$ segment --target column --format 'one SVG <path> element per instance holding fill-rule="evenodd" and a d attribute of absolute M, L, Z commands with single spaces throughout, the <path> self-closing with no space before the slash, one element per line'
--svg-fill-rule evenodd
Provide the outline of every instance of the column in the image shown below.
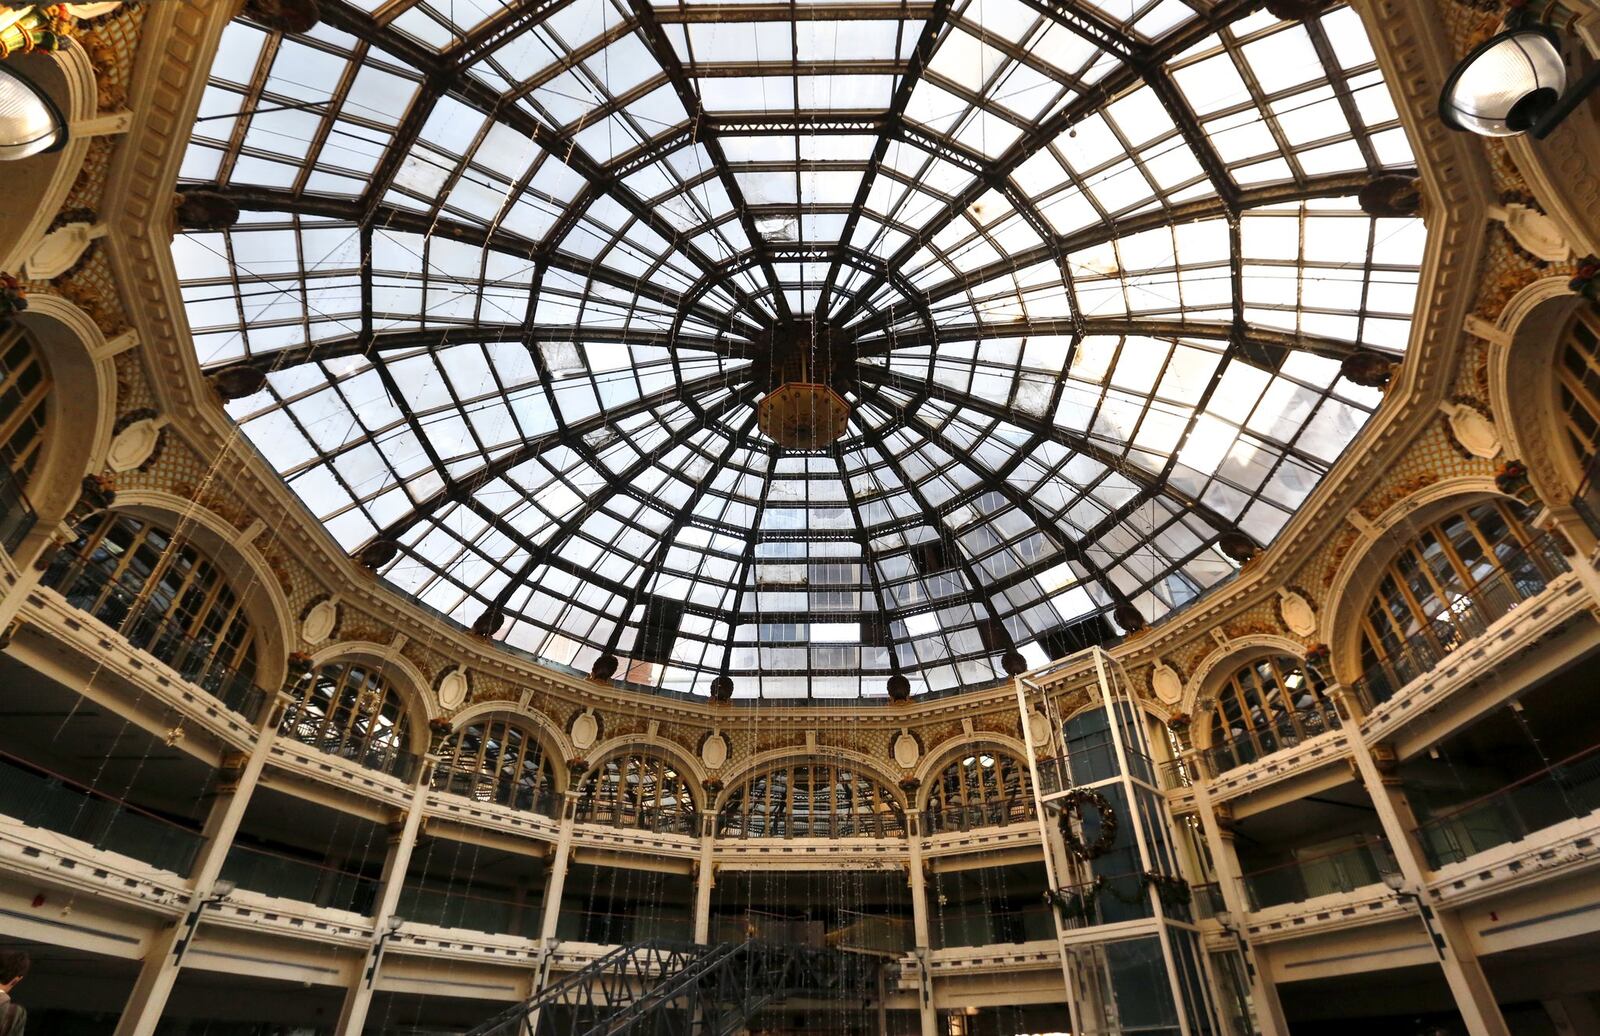
<path fill-rule="evenodd" d="M 1262 1036 L 1288 1036 L 1289 1029 L 1275 985 L 1269 973 L 1270 963 L 1259 949 L 1243 941 L 1243 927 L 1249 908 L 1249 900 L 1244 888 L 1231 826 L 1223 824 L 1202 780 L 1194 786 L 1197 811 L 1210 851 L 1220 893 L 1239 933 L 1240 953 L 1244 958 L 1256 1023 Z"/>
<path fill-rule="evenodd" d="M 149 1036 L 154 1032 L 176 979 L 189 943 L 198 929 L 205 902 L 211 894 L 272 747 L 286 699 L 281 696 L 270 703 L 257 727 L 255 744 L 248 755 L 236 759 L 236 768 L 229 768 L 227 758 L 219 776 L 219 784 L 201 835 L 202 842 L 188 880 L 190 910 L 184 919 L 152 937 L 134 987 L 115 1031 L 115 1036 Z"/>
<path fill-rule="evenodd" d="M 715 885 L 714 842 L 714 824 L 712 818 L 706 817 L 704 823 L 700 856 L 697 866 L 693 941 L 698 944 L 709 944 L 711 940 L 710 919 L 712 895 Z"/>
<path fill-rule="evenodd" d="M 404 815 L 393 824 L 373 917 L 373 937 L 361 971 L 346 991 L 336 1031 L 340 1036 L 359 1036 L 365 1024 L 387 940 L 393 933 L 390 926 L 400 894 L 403 890 L 411 857 L 420 831 L 433 770 L 438 760 L 434 754 L 423 756 L 414 780 L 409 803 Z"/>
<path fill-rule="evenodd" d="M 1458 1009 L 1471 1036 L 1510 1036 L 1494 995 L 1470 942 L 1470 935 L 1453 911 L 1435 912 L 1427 900 L 1425 858 L 1415 834 L 1416 820 L 1389 758 L 1381 766 L 1357 722 L 1345 727 L 1358 772 L 1371 798 L 1400 871 L 1408 887 L 1423 896 L 1417 902 L 1421 923 L 1428 931 Z"/>
<path fill-rule="evenodd" d="M 574 832 L 577 795 L 569 791 L 564 799 L 558 839 L 548 867 L 541 920 L 537 962 L 529 998 L 536 998 L 547 985 L 558 940 L 557 935 L 564 884 L 568 871 Z M 527 1033 L 537 1033 L 539 1029 L 539 1016 L 537 1010 L 531 1012 L 527 1022 Z"/>
<path fill-rule="evenodd" d="M 926 878 L 921 854 L 920 818 L 911 812 L 907 817 L 908 831 L 908 881 L 912 899 L 913 921 L 918 977 L 918 1006 L 922 1036 L 937 1036 L 937 1011 L 933 1003 L 933 991 L 928 959 L 931 944 L 926 891 Z"/>

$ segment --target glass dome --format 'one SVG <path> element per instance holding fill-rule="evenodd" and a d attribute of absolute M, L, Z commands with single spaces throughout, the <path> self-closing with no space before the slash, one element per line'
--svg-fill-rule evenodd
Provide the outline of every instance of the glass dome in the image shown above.
<path fill-rule="evenodd" d="M 1169 614 L 1237 571 L 1240 548 L 1270 543 L 1367 420 L 1381 397 L 1340 377 L 1340 362 L 1357 351 L 1404 352 L 1426 236 L 1420 220 L 1368 217 L 1355 196 L 1375 175 L 1408 171 L 1414 161 L 1358 17 L 1346 7 L 1288 24 L 1241 0 L 867 0 L 784 3 L 443 0 L 324 0 L 322 25 L 289 38 L 237 21 L 225 33 L 181 174 L 182 188 L 226 195 L 244 211 L 232 229 L 181 234 L 173 244 L 200 367 L 245 391 L 228 412 L 339 544 L 419 603 L 545 660 L 641 683 L 702 696 L 725 673 L 738 697 L 879 696 L 898 669 L 918 694 L 1002 681 L 1009 652 L 1036 663 Z"/>

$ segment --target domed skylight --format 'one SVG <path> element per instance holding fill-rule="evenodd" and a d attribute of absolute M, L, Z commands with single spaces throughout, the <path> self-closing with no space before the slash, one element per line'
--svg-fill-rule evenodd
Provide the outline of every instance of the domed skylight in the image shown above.
<path fill-rule="evenodd" d="M 1009 650 L 1034 663 L 1183 606 L 1237 569 L 1218 538 L 1269 543 L 1363 425 L 1380 397 L 1339 377 L 1341 359 L 1357 350 L 1404 351 L 1425 237 L 1420 220 L 1368 218 L 1355 191 L 1414 162 L 1357 15 L 1337 5 L 1307 22 L 1282 23 L 1253 0 L 873 0 L 716 3 L 634 0 L 322 0 L 323 24 L 288 39 L 238 21 L 226 31 L 181 175 L 183 189 L 224 193 L 246 210 L 231 231 L 183 233 L 173 246 L 201 368 L 257 391 L 228 405 L 246 434 L 339 543 L 419 602 L 544 659 L 586 670 L 607 653 L 621 658 L 618 678 L 701 695 L 725 672 L 740 697 L 883 695 L 895 658 L 915 692 L 994 684 Z M 803 426 L 811 450 L 780 446 L 761 432 L 756 404 L 783 380 L 823 385 L 847 404 L 843 435 Z"/>

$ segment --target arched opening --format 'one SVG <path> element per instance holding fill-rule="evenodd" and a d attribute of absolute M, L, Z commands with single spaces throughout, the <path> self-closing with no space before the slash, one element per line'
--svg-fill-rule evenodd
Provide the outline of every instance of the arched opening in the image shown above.
<path fill-rule="evenodd" d="M 633 750 L 606 759 L 585 777 L 580 789 L 576 812 L 577 820 L 660 832 L 697 833 L 695 820 L 699 813 L 688 783 L 677 763 L 662 755 L 645 750 Z"/>
<path fill-rule="evenodd" d="M 439 761 L 432 776 L 434 790 L 460 795 L 470 799 L 553 816 L 559 811 L 554 774 L 549 758 L 533 731 L 508 717 L 486 717 L 473 721 L 453 733 L 438 750 Z"/>
<path fill-rule="evenodd" d="M 1479 636 L 1523 601 L 1539 593 L 1568 566 L 1549 538 L 1529 528 L 1527 508 L 1507 498 L 1494 498 L 1446 513 L 1414 528 L 1412 537 L 1383 565 L 1360 621 L 1360 660 L 1362 675 L 1355 688 L 1368 706 L 1387 700 L 1396 690 L 1434 668 L 1442 658 Z"/>
<path fill-rule="evenodd" d="M 1027 822 L 1035 817 L 1032 789 L 1027 765 L 1008 752 L 990 745 L 974 745 L 951 759 L 932 781 L 923 813 L 923 834 L 929 834 Z"/>
<path fill-rule="evenodd" d="M 52 385 L 47 364 L 31 338 L 20 325 L 14 323 L 0 330 L 0 548 L 13 553 L 36 522 L 35 514 L 26 494 L 26 488 L 42 453 L 50 392 Z"/>
<path fill-rule="evenodd" d="M 1596 536 L 1600 538 L 1600 312 L 1594 305 L 1582 305 L 1575 310 L 1561 337 L 1555 370 L 1557 403 L 1562 426 L 1582 474 L 1573 502 L 1579 514 Z"/>
<path fill-rule="evenodd" d="M 410 721 L 400 693 L 385 676 L 381 668 L 362 661 L 338 660 L 327 663 L 294 687 L 294 699 L 284 713 L 279 733 L 331 755 L 353 760 L 362 766 L 408 780 L 417 759 L 409 750 Z"/>
<path fill-rule="evenodd" d="M 752 776 L 730 792 L 718 813 L 718 834 L 733 837 L 904 837 L 906 830 L 904 810 L 896 796 L 873 776 L 851 766 L 831 763 L 797 762 L 784 764 Z"/>
<path fill-rule="evenodd" d="M 87 612 L 121 634 L 133 647 L 146 651 L 236 710 L 252 715 L 261 697 L 255 686 L 257 663 L 256 637 L 242 601 L 217 564 L 184 537 L 147 518 L 120 511 L 99 513 L 78 524 L 76 540 L 56 555 L 40 582 L 59 591 L 70 604 Z"/>
<path fill-rule="evenodd" d="M 1234 670 L 1214 691 L 1215 700 L 1210 726 L 1210 744 L 1205 756 L 1212 773 L 1222 773 L 1340 726 L 1339 716 L 1326 694 L 1323 678 L 1294 657 L 1274 654 L 1256 659 Z"/>

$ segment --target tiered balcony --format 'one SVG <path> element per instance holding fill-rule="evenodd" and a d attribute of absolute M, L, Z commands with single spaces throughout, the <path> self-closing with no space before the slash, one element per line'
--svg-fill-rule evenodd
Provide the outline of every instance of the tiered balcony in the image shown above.
<path fill-rule="evenodd" d="M 1257 911 L 1382 886 L 1385 875 L 1398 872 L 1398 866 L 1388 846 L 1379 838 L 1372 838 L 1343 849 L 1251 871 L 1241 875 L 1251 909 Z"/>

